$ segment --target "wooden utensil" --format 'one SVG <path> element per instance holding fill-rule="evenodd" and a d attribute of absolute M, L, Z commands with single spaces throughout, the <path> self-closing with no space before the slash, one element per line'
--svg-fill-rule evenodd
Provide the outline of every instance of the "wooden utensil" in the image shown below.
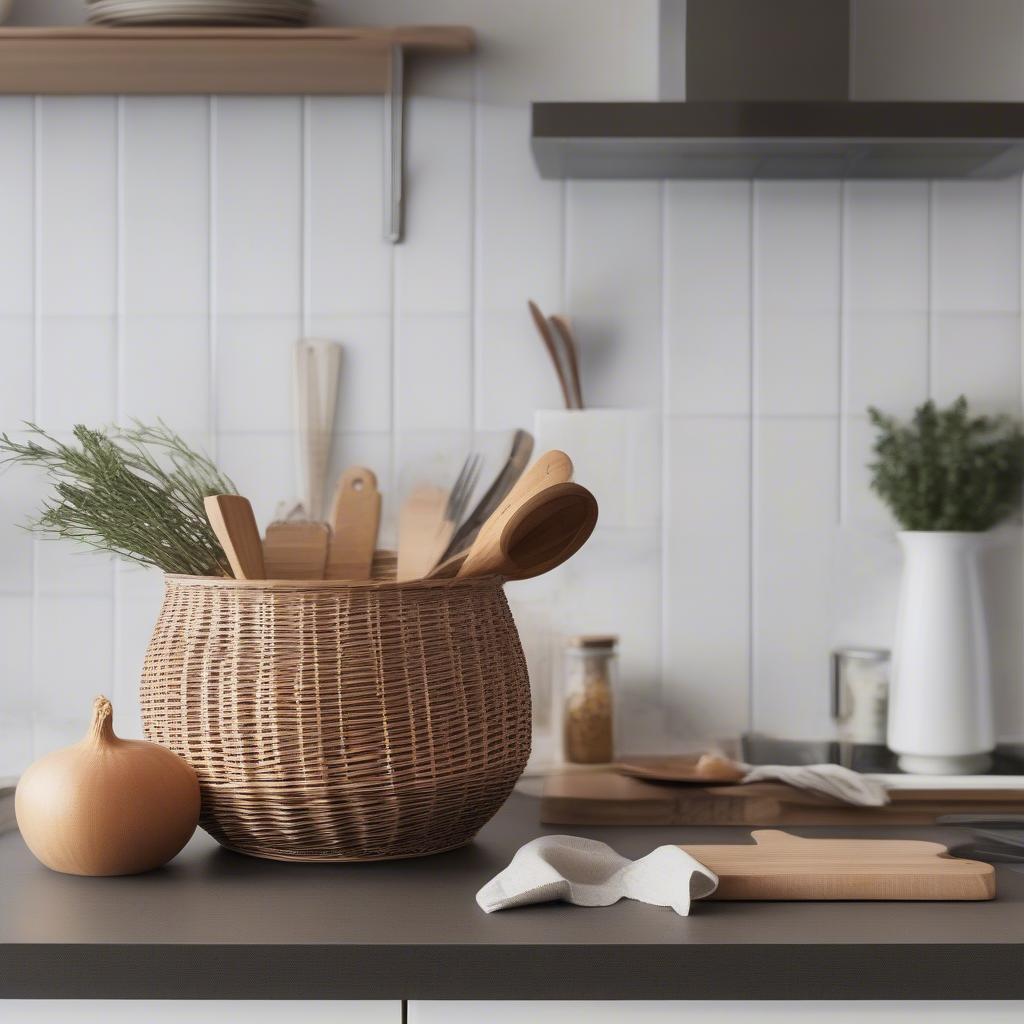
<path fill-rule="evenodd" d="M 223 548 L 236 579 L 265 579 L 266 575 L 260 534 L 248 499 L 239 495 L 215 495 L 204 498 L 204 507 L 212 528 Z"/>
<path fill-rule="evenodd" d="M 555 484 L 569 482 L 573 471 L 572 462 L 566 454 L 558 450 L 550 450 L 542 455 L 516 482 L 505 499 L 489 517 L 479 530 L 471 548 L 455 554 L 431 569 L 426 578 L 435 579 L 452 578 L 459 574 L 472 549 L 480 551 L 500 544 L 501 533 L 508 521 L 526 500 Z"/>
<path fill-rule="evenodd" d="M 497 575 L 519 580 L 535 577 L 549 571 L 568 559 L 580 549 L 592 533 L 598 519 L 598 505 L 592 493 L 576 483 L 566 482 L 551 485 L 523 499 L 505 520 L 499 533 L 482 531 L 457 572 L 458 577 Z"/>
<path fill-rule="evenodd" d="M 705 753 L 686 755 L 634 757 L 620 760 L 616 765 L 616 769 L 625 775 L 654 781 L 684 783 L 704 783 L 715 782 L 719 784 L 738 783 L 747 772 L 732 760 L 718 755 Z"/>
<path fill-rule="evenodd" d="M 480 457 L 472 452 L 464 462 L 450 492 L 432 485 L 420 485 L 411 492 L 400 512 L 397 580 L 424 578 L 440 563 L 471 496 L 479 473 Z"/>
<path fill-rule="evenodd" d="M 580 410 L 584 408 L 579 367 L 579 346 L 568 318 L 561 314 L 553 314 L 549 319 L 562 341 L 568 369 L 569 383 L 574 399 L 574 407 Z"/>
<path fill-rule="evenodd" d="M 373 471 L 365 467 L 353 466 L 344 472 L 338 482 L 335 492 L 331 516 L 331 535 L 327 562 L 326 577 L 330 579 L 365 580 L 370 578 L 379 527 L 381 508 L 381 496 L 377 488 L 377 479 Z"/>
<path fill-rule="evenodd" d="M 263 543 L 263 553 L 266 579 L 278 579 L 316 580 L 324 578 L 330 537 L 330 531 L 326 523 L 309 521 L 277 521 L 267 527 Z"/>
<path fill-rule="evenodd" d="M 295 419 L 298 463 L 300 470 L 300 490 L 307 517 L 317 522 L 323 514 L 325 476 L 329 460 L 337 398 L 341 353 L 341 346 L 333 341 L 306 338 L 297 343 L 295 353 Z"/>
<path fill-rule="evenodd" d="M 554 773 L 545 780 L 540 812 L 543 823 L 564 826 L 623 825 L 694 826 L 726 825 L 741 826 L 855 826 L 932 825 L 943 815 L 988 810 L 993 814 L 1024 813 L 1024 790 L 890 790 L 890 804 L 879 807 L 852 806 L 819 793 L 807 792 L 776 781 L 738 785 L 731 783 L 705 783 L 671 784 L 642 780 L 605 769 L 583 773 Z"/>
<path fill-rule="evenodd" d="M 484 495 L 458 528 L 443 555 L 442 560 L 448 559 L 460 552 L 467 552 L 483 525 L 509 494 L 526 469 L 533 451 L 534 440 L 531 434 L 524 430 L 516 430 L 508 458 Z"/>
<path fill-rule="evenodd" d="M 809 839 L 774 830 L 753 831 L 754 845 L 685 845 L 680 847 L 719 876 L 719 886 L 710 900 L 988 900 L 995 896 L 995 874 L 992 865 L 951 857 L 946 847 L 939 843 L 914 840 L 842 839 Z"/>
<path fill-rule="evenodd" d="M 397 580 L 401 581 L 423 577 L 432 570 L 450 540 L 451 533 L 445 533 L 445 512 L 448 502 L 449 492 L 440 487 L 423 484 L 413 489 L 404 502 L 399 516 Z"/>
<path fill-rule="evenodd" d="M 547 319 L 539 308 L 532 300 L 528 300 L 529 311 L 539 334 L 546 348 L 555 370 L 563 396 L 566 409 L 571 409 L 575 407 L 573 394 L 570 385 L 568 371 L 565 367 L 560 344 L 553 333 Z"/>

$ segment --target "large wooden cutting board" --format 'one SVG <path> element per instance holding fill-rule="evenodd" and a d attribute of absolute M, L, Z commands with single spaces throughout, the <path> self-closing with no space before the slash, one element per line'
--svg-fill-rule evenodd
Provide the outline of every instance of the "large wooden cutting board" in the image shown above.
<path fill-rule="evenodd" d="M 995 896 L 995 875 L 992 865 L 949 856 L 947 848 L 938 843 L 917 840 L 821 839 L 801 838 L 774 829 L 753 832 L 754 845 L 685 845 L 681 847 L 718 876 L 720 885 L 710 899 L 727 900 L 987 900 Z"/>
<path fill-rule="evenodd" d="M 552 775 L 545 782 L 541 806 L 541 821 L 548 824 L 571 825 L 735 825 L 758 826 L 791 825 L 911 825 L 932 824 L 942 815 L 967 813 L 1024 814 L 1024 790 L 892 790 L 890 805 L 876 808 L 854 807 L 834 799 L 773 782 L 738 785 L 679 785 L 650 782 L 624 776 L 610 770 L 583 773 Z"/>

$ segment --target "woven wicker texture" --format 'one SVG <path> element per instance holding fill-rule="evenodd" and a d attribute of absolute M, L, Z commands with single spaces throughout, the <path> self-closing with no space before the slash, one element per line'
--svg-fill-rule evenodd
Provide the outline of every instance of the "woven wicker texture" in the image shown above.
<path fill-rule="evenodd" d="M 224 846 L 252 855 L 289 860 L 363 860 L 419 856 L 461 846 L 470 840 L 504 802 L 529 757 L 531 725 L 529 683 L 518 635 L 498 578 L 408 583 L 274 582 L 167 576 L 163 604 L 145 661 L 140 692 L 145 735 L 182 755 L 198 772 L 203 798 L 201 825 Z M 387 571 L 394 563 L 378 560 L 374 571 Z"/>

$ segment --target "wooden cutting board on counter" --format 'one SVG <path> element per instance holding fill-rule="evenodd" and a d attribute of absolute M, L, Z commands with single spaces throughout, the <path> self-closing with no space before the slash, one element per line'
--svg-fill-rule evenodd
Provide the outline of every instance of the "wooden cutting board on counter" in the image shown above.
<path fill-rule="evenodd" d="M 989 814 L 1024 814 L 1024 790 L 987 790 L 893 789 L 890 804 L 883 807 L 855 807 L 828 797 L 774 782 L 708 785 L 656 783 L 624 776 L 610 770 L 552 775 L 545 780 L 541 803 L 541 821 L 546 824 L 571 825 L 728 825 L 751 826 L 795 825 L 929 825 L 942 815 L 983 812 Z"/>
<path fill-rule="evenodd" d="M 990 864 L 950 857 L 947 848 L 938 843 L 914 840 L 845 839 L 815 839 L 798 837 L 776 830 L 753 831 L 754 844 L 708 845 L 685 845 L 680 847 L 719 877 L 719 887 L 709 899 L 726 900 L 988 900 L 995 896 L 995 872 Z"/>

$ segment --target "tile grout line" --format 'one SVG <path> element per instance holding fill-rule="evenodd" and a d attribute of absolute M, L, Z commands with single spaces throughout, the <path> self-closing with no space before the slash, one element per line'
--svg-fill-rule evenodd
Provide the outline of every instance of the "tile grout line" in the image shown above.
<path fill-rule="evenodd" d="M 211 457 L 216 461 L 218 454 L 217 371 L 218 367 L 217 352 L 218 329 L 217 324 L 217 284 L 216 265 L 218 242 L 216 215 L 217 205 L 217 193 L 216 172 L 218 151 L 217 142 L 218 113 L 217 96 L 209 95 L 207 106 L 207 163 L 208 167 L 207 184 L 207 261 L 207 305 L 208 309 L 207 328 L 207 366 L 208 372 L 207 395 L 208 438 Z"/>
<path fill-rule="evenodd" d="M 389 375 L 389 489 L 398 501 L 398 455 L 399 451 L 397 430 L 398 420 L 396 406 L 397 397 L 398 353 L 398 311 L 399 307 L 398 292 L 400 276 L 398 256 L 399 243 L 388 244 L 389 298 L 389 320 L 388 337 L 390 370 Z M 384 164 L 382 164 L 382 181 L 387 180 L 387 148 L 382 146 Z M 407 227 L 407 207 L 403 212 L 403 235 Z M 403 160 L 408 151 L 403 137 Z M 408 119 L 403 116 L 403 136 Z M 404 103 L 409 104 L 412 98 L 405 96 Z M 380 113 L 383 119 L 383 108 Z"/>
<path fill-rule="evenodd" d="M 476 448 L 476 435 L 480 428 L 480 397 L 482 389 L 478 377 L 481 372 L 479 345 L 481 333 L 479 320 L 480 314 L 479 290 L 480 286 L 480 275 L 477 263 L 480 247 L 481 218 L 480 214 L 481 176 L 481 143 L 480 120 L 481 116 L 480 87 L 481 69 L 479 59 L 474 58 L 470 126 L 471 139 L 470 154 L 471 162 L 470 185 L 469 267 L 470 279 L 469 295 L 470 313 L 469 321 L 470 335 L 469 355 L 470 361 L 469 375 L 470 397 L 470 450 Z"/>
<path fill-rule="evenodd" d="M 748 681 L 748 730 L 753 730 L 757 720 L 756 672 L 757 658 L 757 599 L 756 594 L 757 572 L 757 486 L 758 480 L 756 451 L 759 408 L 758 393 L 759 350 L 758 337 L 757 213 L 758 193 L 756 180 L 752 180 L 749 189 L 749 311 L 750 356 L 749 367 L 750 377 L 748 447 Z"/>
<path fill-rule="evenodd" d="M 1019 410 L 1024 402 L 1024 305 L 1024 175 L 1020 180 L 1020 189 L 1018 193 L 1018 257 L 1019 261 L 1018 276 L 1018 348 L 1020 397 L 1018 403 Z M 1024 722 L 1019 722 L 1014 732 L 1018 737 L 1024 732 Z M 1024 557 L 1019 571 L 1024 575 Z M 1023 666 L 1018 662 L 1018 672 L 1022 671 Z"/>
<path fill-rule="evenodd" d="M 849 441 L 847 396 L 849 345 L 847 317 L 848 301 L 848 283 L 849 205 L 846 179 L 839 182 L 839 196 L 838 309 L 837 313 L 838 339 L 837 409 L 838 413 L 837 450 L 837 522 L 840 527 L 845 523 L 849 497 L 848 488 L 848 449 Z"/>
<path fill-rule="evenodd" d="M 679 731 L 678 710 L 666 677 L 669 663 L 668 642 L 670 624 L 669 603 L 669 528 L 671 505 L 670 470 L 670 443 L 667 414 L 671 392 L 670 381 L 671 352 L 669 338 L 669 280 L 670 259 L 669 182 L 663 179 L 660 183 L 660 297 L 661 411 L 659 421 L 661 436 L 661 475 L 660 526 L 659 587 L 661 606 L 659 646 L 659 700 L 673 736 Z"/>
<path fill-rule="evenodd" d="M 306 95 L 301 98 L 300 119 L 300 246 L 299 285 L 300 307 L 300 329 L 302 337 L 310 337 L 312 287 L 311 282 L 312 241 L 311 196 L 311 168 L 312 134 L 310 127 L 311 119 L 311 97 Z"/>
<path fill-rule="evenodd" d="M 933 298 L 934 274 L 934 243 L 935 239 L 934 220 L 934 181 L 929 179 L 927 191 L 927 206 L 926 247 L 927 256 L 926 279 L 926 297 L 927 313 L 925 363 L 926 396 L 930 399 L 933 394 L 933 351 L 935 328 L 935 314 Z"/>
<path fill-rule="evenodd" d="M 42 364 L 41 342 L 42 330 L 42 218 L 41 195 L 42 163 L 42 97 L 37 95 L 32 98 L 33 222 L 33 269 L 32 278 L 33 300 L 33 387 L 32 402 L 33 422 L 40 421 Z M 33 536 L 31 540 L 31 576 L 29 673 L 34 696 L 38 688 L 36 674 L 38 666 L 37 654 L 39 638 L 39 589 L 40 577 L 39 550 L 40 538 Z M 38 704 L 33 698 L 30 716 L 30 748 L 33 761 L 37 756 Z"/>
<path fill-rule="evenodd" d="M 114 334 L 115 356 L 115 420 L 120 427 L 124 424 L 125 368 L 124 335 L 125 300 L 125 96 L 117 96 L 115 104 L 115 301 L 115 321 Z M 111 686 L 117 702 L 122 668 L 121 650 L 123 637 L 121 628 L 122 576 L 117 559 L 111 557 L 112 586 L 111 663 L 113 677 Z"/>

